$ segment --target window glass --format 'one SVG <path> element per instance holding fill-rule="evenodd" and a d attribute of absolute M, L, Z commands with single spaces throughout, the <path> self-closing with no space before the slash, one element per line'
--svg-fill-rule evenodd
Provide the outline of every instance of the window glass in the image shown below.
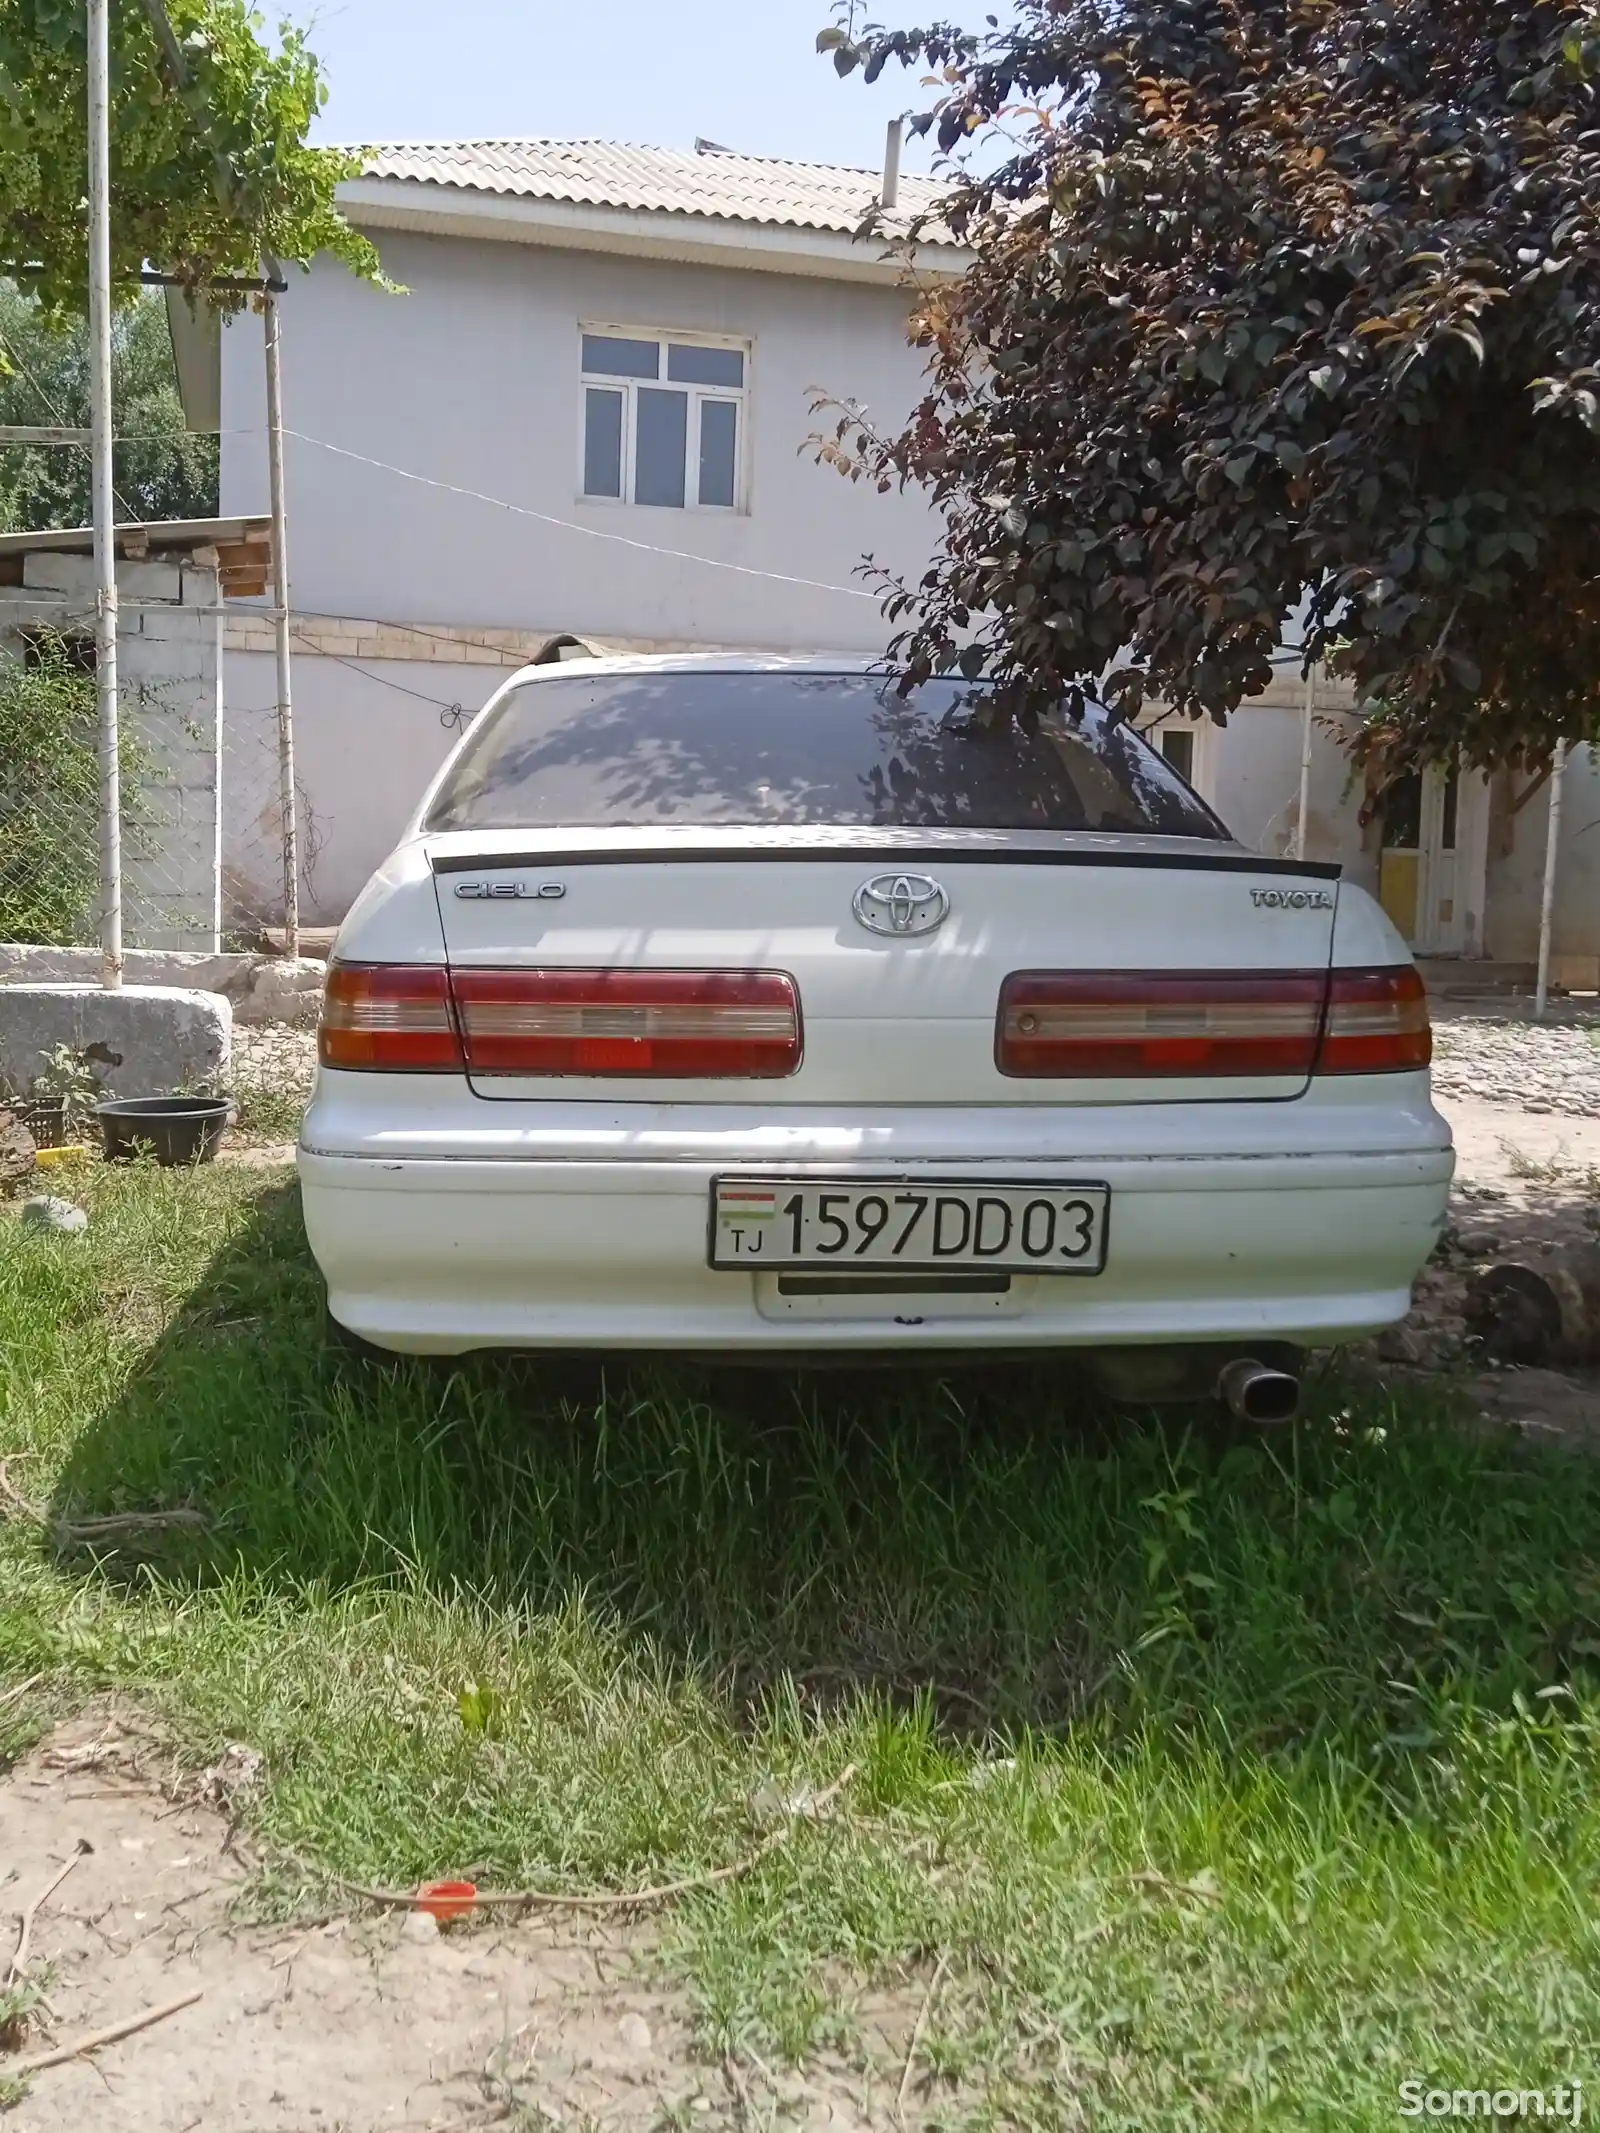
<path fill-rule="evenodd" d="M 1219 821 L 1132 730 L 1091 705 L 1081 723 L 1062 719 L 1031 735 L 982 723 L 971 686 L 939 681 L 903 700 L 882 678 L 861 675 L 767 672 L 723 674 L 666 670 L 584 677 L 579 671 L 514 687 L 474 735 L 436 797 L 426 825 L 433 830 L 734 825 L 1057 829 L 1226 838 Z"/>
<path fill-rule="evenodd" d="M 1382 802 L 1382 848 L 1393 850 L 1415 850 L 1420 847 L 1422 787 L 1420 774 L 1408 773 L 1396 779 L 1385 789 Z"/>
<path fill-rule="evenodd" d="M 582 343 L 582 362 L 585 373 L 653 379 L 660 375 L 660 348 L 656 341 L 585 334 Z"/>
<path fill-rule="evenodd" d="M 1441 847 L 1444 851 L 1452 851 L 1456 848 L 1457 836 L 1459 792 L 1459 776 L 1457 770 L 1453 765 L 1446 776 L 1442 797 Z"/>
<path fill-rule="evenodd" d="M 1192 784 L 1193 778 L 1195 737 L 1192 729 L 1168 728 L 1160 732 L 1160 748 L 1163 757 L 1183 779 Z"/>
<path fill-rule="evenodd" d="M 736 500 L 737 403 L 707 399 L 700 404 L 700 453 L 698 499 L 701 505 L 732 508 Z"/>
<path fill-rule="evenodd" d="M 688 395 L 682 392 L 643 388 L 637 392 L 637 428 L 634 499 L 640 505 L 685 506 Z"/>
<path fill-rule="evenodd" d="M 669 344 L 667 378 L 673 382 L 739 389 L 744 383 L 744 357 L 740 350 L 681 344 Z"/>
<path fill-rule="evenodd" d="M 589 388 L 585 397 L 584 493 L 591 496 L 620 498 L 622 494 L 622 446 L 624 397 L 620 392 Z"/>

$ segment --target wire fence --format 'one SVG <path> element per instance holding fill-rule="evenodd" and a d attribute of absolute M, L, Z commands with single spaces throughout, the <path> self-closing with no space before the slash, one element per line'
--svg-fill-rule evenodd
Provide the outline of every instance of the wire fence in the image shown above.
<path fill-rule="evenodd" d="M 276 707 L 230 711 L 219 686 L 220 635 L 209 615 L 163 617 L 162 631 L 131 630 L 119 644 L 123 942 L 126 948 L 189 951 L 258 947 L 284 920 L 284 836 Z M 43 632 L 0 646 L 0 942 L 93 948 L 101 938 L 100 789 L 92 648 L 79 638 Z"/>

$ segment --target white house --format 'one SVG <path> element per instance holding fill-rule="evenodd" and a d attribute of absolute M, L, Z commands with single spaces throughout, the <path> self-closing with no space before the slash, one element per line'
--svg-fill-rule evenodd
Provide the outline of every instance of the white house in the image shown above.
<path fill-rule="evenodd" d="M 337 919 L 389 844 L 459 726 L 511 668 L 568 638 L 596 648 L 738 647 L 879 652 L 888 628 L 856 572 L 864 555 L 915 574 L 934 540 L 926 501 L 848 482 L 807 450 L 819 394 L 857 401 L 885 426 L 899 425 L 917 396 L 924 358 L 906 336 L 917 287 L 961 271 L 966 256 L 947 238 L 921 242 L 911 265 L 878 234 L 857 234 L 875 207 L 893 232 L 936 203 L 931 181 L 732 154 L 706 146 L 691 154 L 584 141 L 528 140 L 379 147 L 339 196 L 347 215 L 377 243 L 392 292 L 321 261 L 281 299 L 298 776 L 303 798 L 306 918 Z M 222 510 L 233 515 L 267 508 L 262 321 L 248 313 L 221 332 L 220 361 L 182 327 L 176 336 L 190 418 L 222 429 Z M 262 722 L 261 776 L 269 782 L 275 682 L 266 611 L 230 620 L 227 661 L 229 720 Z"/>
<path fill-rule="evenodd" d="M 1377 896 L 1419 956 L 1527 968 L 1537 959 L 1552 787 L 1548 771 L 1481 773 L 1438 770 L 1385 783 L 1357 775 L 1343 744 L 1358 718 L 1350 689 L 1318 673 L 1310 710 L 1310 757 L 1304 849 L 1307 858 L 1340 861 L 1348 877 Z M 1264 694 L 1242 705 L 1225 728 L 1156 717 L 1156 738 L 1244 842 L 1272 855 L 1296 851 L 1308 703 L 1297 660 L 1289 656 Z M 1573 990 L 1600 991 L 1600 766 L 1591 747 L 1571 750 L 1563 778 L 1552 928 L 1552 980 Z"/>

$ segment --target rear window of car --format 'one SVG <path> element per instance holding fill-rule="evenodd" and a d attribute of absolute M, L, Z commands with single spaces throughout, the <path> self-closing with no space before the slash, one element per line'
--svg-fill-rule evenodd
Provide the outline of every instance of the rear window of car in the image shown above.
<path fill-rule="evenodd" d="M 1066 830 L 1224 838 L 1226 830 L 1180 777 L 1128 727 L 1091 705 L 1081 720 L 1049 720 L 1033 734 L 987 724 L 972 684 L 932 682 L 905 699 L 880 677 L 849 674 L 654 670 L 630 674 L 563 674 L 515 686 L 476 728 L 433 799 L 425 827 L 432 831 L 738 825 Z"/>

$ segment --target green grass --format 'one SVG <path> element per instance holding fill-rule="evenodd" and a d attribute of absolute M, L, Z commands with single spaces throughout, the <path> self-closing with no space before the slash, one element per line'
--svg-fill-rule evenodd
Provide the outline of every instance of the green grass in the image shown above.
<path fill-rule="evenodd" d="M 864 1989 L 901 1987 L 913 2012 L 939 1955 L 949 1966 L 926 2036 L 946 2116 L 1065 2128 L 1392 2128 L 1399 2082 L 1532 2087 L 1592 2076 L 1599 2023 L 1600 1469 L 1576 1457 L 1460 1430 L 1444 1407 L 1328 1383 L 1297 1430 L 1259 1442 L 1205 1422 L 1104 1416 L 1056 1370 L 791 1377 L 582 1369 L 517 1360 L 384 1370 L 330 1350 L 293 1190 L 280 1176 L 102 1170 L 78 1180 L 94 1221 L 79 1241 L 0 1230 L 0 1448 L 16 1485 L 66 1515 L 195 1502 L 214 1522 L 89 1559 L 17 1521 L 0 1527 L 0 1685 L 43 1670 L 49 1693 L 0 1710 L 13 1750 L 51 1707 L 112 1684 L 146 1699 L 196 1760 L 240 1739 L 264 1751 L 269 1780 L 250 1812 L 261 1839 L 351 1877 L 399 1882 L 470 1868 L 486 1884 L 623 1887 L 736 1859 L 760 1837 L 771 1797 L 860 1766 L 846 1813 L 798 1834 L 747 1880 L 696 1894 L 664 1919 L 659 1959 L 689 1981 L 706 2048 L 781 2055 L 868 2048 L 854 2011 Z M 291 1873 L 264 1891 L 279 1904 L 305 1893 Z"/>

